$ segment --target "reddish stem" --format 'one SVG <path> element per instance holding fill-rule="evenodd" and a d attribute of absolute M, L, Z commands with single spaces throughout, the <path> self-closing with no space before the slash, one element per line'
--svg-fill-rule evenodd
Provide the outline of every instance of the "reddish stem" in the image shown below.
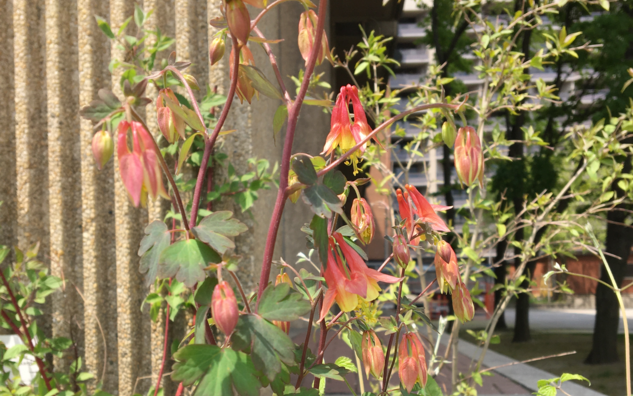
<path fill-rule="evenodd" d="M 298 389 L 301 385 L 304 375 L 305 360 L 306 358 L 309 340 L 313 324 L 314 314 L 319 301 L 320 301 L 324 295 L 320 294 L 318 299 L 313 305 L 311 310 L 308 328 L 305 339 L 301 358 L 300 363 L 299 375 L 294 389 Z"/>
<path fill-rule="evenodd" d="M 197 218 L 200 202 L 200 197 L 205 177 L 210 156 L 216 140 L 225 122 L 233 100 L 237 86 L 239 65 L 239 58 L 240 50 L 238 42 L 233 33 L 232 36 L 232 42 L 235 49 L 234 53 L 233 66 L 234 73 L 233 74 L 226 102 L 216 125 L 211 135 L 206 139 L 204 152 L 200 168 L 198 175 L 192 203 L 192 208 L 190 218 L 190 228 L 196 227 Z"/>
<path fill-rule="evenodd" d="M 289 107 L 287 128 L 281 162 L 280 181 L 278 192 L 268 232 L 260 277 L 256 312 L 263 292 L 267 286 L 270 274 L 275 243 L 277 236 L 286 200 L 286 190 L 288 186 L 288 181 L 293 142 L 299 115 L 301 107 L 309 86 L 310 79 L 313 73 L 316 63 L 318 52 L 321 48 L 321 45 L 326 17 L 327 0 L 321 0 L 319 6 L 319 12 L 315 41 L 305 71 L 303 81 L 295 101 L 293 105 Z"/>
<path fill-rule="evenodd" d="M 157 396 L 160 387 L 167 358 L 167 354 L 169 345 L 168 339 L 170 316 L 170 306 L 171 305 L 167 304 L 165 315 L 165 321 L 166 319 L 164 334 L 164 342 L 163 355 L 160 370 L 159 370 L 157 382 L 155 388 L 154 396 Z M 172 279 L 170 279 L 169 284 L 171 287 Z"/>
<path fill-rule="evenodd" d="M 320 324 L 320 337 L 318 349 L 318 357 L 315 361 L 314 366 L 322 363 L 324 357 L 323 353 L 327 336 L 328 329 L 324 319 Z M 313 385 L 313 389 L 319 389 L 320 381 L 320 377 L 315 377 Z M 323 307 L 324 302 L 322 298 L 321 303 L 321 310 Z"/>
<path fill-rule="evenodd" d="M 291 104 L 291 99 L 289 94 L 286 88 L 275 57 L 269 44 L 264 41 L 262 44 L 267 54 L 268 54 L 271 65 L 274 71 L 279 85 L 283 93 L 283 96 L 287 106 Z M 255 25 L 252 30 L 257 36 L 265 40 L 265 37 Z"/>
<path fill-rule="evenodd" d="M 179 385 L 179 386 L 175 395 L 176 396 L 181 396 L 184 390 L 184 386 L 182 382 Z"/>
<path fill-rule="evenodd" d="M 3 309 L 2 314 L 3 316 L 17 334 L 23 338 L 23 341 L 28 341 L 27 344 L 36 361 L 42 377 L 49 392 L 52 389 L 50 381 L 46 374 L 46 368 L 43 362 L 35 353 L 35 349 L 29 332 L 26 326 L 26 322 L 22 314 L 21 310 L 10 286 L 3 272 L 0 269 L 0 275 L 9 295 L 20 320 L 20 323 L 24 332 L 20 332 L 19 328 L 16 327 L 5 312 Z"/>

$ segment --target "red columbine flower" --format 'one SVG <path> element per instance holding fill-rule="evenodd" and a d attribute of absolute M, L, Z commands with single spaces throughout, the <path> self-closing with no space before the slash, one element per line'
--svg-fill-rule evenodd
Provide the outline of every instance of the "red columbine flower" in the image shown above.
<path fill-rule="evenodd" d="M 148 192 L 154 200 L 160 195 L 169 200 L 169 197 L 164 187 L 158 157 L 160 153 L 156 151 L 152 136 L 143 128 L 142 124 L 135 122 L 121 121 L 118 128 L 117 151 L 120 174 L 124 184 L 136 208 L 141 204 L 145 204 Z M 133 152 L 130 152 L 127 142 L 127 132 L 131 129 L 132 131 Z"/>
<path fill-rule="evenodd" d="M 474 307 L 472 299 L 470 294 L 465 284 L 460 279 L 457 285 L 453 291 L 452 299 L 454 312 L 456 317 L 463 323 L 472 320 L 474 316 Z"/>
<path fill-rule="evenodd" d="M 256 93 L 251 81 L 244 71 L 242 67 L 238 67 L 238 81 L 236 91 L 236 93 L 242 104 L 245 99 L 250 104 Z M 245 45 L 241 47 L 240 54 L 240 65 L 254 65 L 254 58 L 249 48 Z M 230 62 L 230 78 L 232 78 L 234 71 L 233 69 L 234 49 L 232 49 L 230 55 L 229 64 Z"/>
<path fill-rule="evenodd" d="M 343 153 L 346 152 L 354 146 L 356 142 L 352 133 L 348 107 L 348 95 L 346 87 L 341 87 L 340 92 L 338 96 L 334 107 L 332 111 L 331 124 L 331 129 L 326 139 L 326 142 L 322 154 L 330 155 L 338 146 Z"/>
<path fill-rule="evenodd" d="M 212 295 L 212 301 L 211 303 L 212 313 L 216 326 L 227 336 L 231 334 L 236 326 L 238 321 L 239 313 L 236 298 L 232 289 L 226 281 L 222 281 L 216 286 Z"/>
<path fill-rule="evenodd" d="M 160 91 L 156 101 L 157 115 L 157 120 L 160 131 L 170 144 L 175 142 L 179 136 L 185 139 L 185 125 L 184 120 L 169 108 L 166 105 L 163 95 L 167 97 L 175 103 L 179 105 L 179 102 L 172 90 L 168 88 L 160 90 Z"/>
<path fill-rule="evenodd" d="M 359 297 L 369 301 L 375 300 L 378 296 L 381 289 L 377 282 L 395 283 L 401 279 L 377 271 L 367 267 L 364 261 L 356 251 L 346 243 L 341 233 L 335 233 L 334 238 L 337 242 L 345 261 L 337 253 L 335 257 L 331 252 L 336 249 L 336 245 L 330 239 L 330 249 L 327 268 L 324 275 L 328 286 L 328 290 L 325 295 L 320 320 L 324 319 L 335 300 L 343 312 L 350 312 L 357 307 Z"/>
<path fill-rule="evenodd" d="M 351 221 L 355 228 L 362 242 L 366 245 L 370 243 L 374 234 L 374 218 L 370 207 L 366 200 L 362 198 L 355 198 L 352 204 L 351 213 Z"/>
<path fill-rule="evenodd" d="M 318 18 L 316 14 L 313 10 L 304 11 L 300 16 L 299 27 L 298 44 L 301 54 L 307 66 L 309 57 L 314 46 L 316 33 L 316 27 L 318 22 Z M 323 32 L 321 47 L 317 54 L 316 65 L 320 65 L 327 56 L 328 58 L 330 52 L 327 37 L 325 32 Z"/>
<path fill-rule="evenodd" d="M 101 131 L 96 133 L 93 137 L 91 148 L 92 148 L 93 156 L 97 165 L 97 169 L 101 170 L 110 159 L 112 157 L 114 149 L 113 141 L 109 133 L 105 131 Z"/>
<path fill-rule="evenodd" d="M 393 255 L 397 264 L 402 268 L 406 268 L 410 260 L 409 246 L 407 244 L 405 237 L 401 235 L 397 235 L 394 237 L 393 248 Z"/>
<path fill-rule="evenodd" d="M 293 285 L 287 273 L 284 273 L 277 275 L 275 283 L 275 287 L 276 286 L 282 283 L 286 283 L 292 287 Z M 289 334 L 290 324 L 290 322 L 284 321 L 279 321 L 275 320 L 271 322 L 287 334 Z"/>
<path fill-rule="evenodd" d="M 450 230 L 442 219 L 437 215 L 436 211 L 444 211 L 452 208 L 452 206 L 432 205 L 426 199 L 414 186 L 406 185 L 405 187 L 408 191 L 410 193 L 411 199 L 415 206 L 415 213 L 417 214 L 420 221 L 430 224 L 433 230 L 440 232 L 450 232 Z"/>
<path fill-rule="evenodd" d="M 367 121 L 365 111 L 359 99 L 357 87 L 348 85 L 348 90 L 350 98 L 352 102 L 354 115 L 354 122 L 352 126 L 352 132 L 357 142 L 364 140 L 372 131 L 372 130 Z M 363 154 L 366 149 L 366 143 L 358 150 Z"/>
<path fill-rule="evenodd" d="M 368 330 L 363 333 L 362 342 L 362 353 L 363 363 L 365 367 L 366 376 L 369 377 L 370 372 L 377 380 L 382 376 L 385 362 L 385 356 L 383 351 L 381 342 L 373 330 Z"/>
<path fill-rule="evenodd" d="M 436 276 L 441 293 L 449 293 L 454 290 L 459 280 L 459 272 L 456 255 L 450 244 L 442 240 L 438 243 L 434 261 L 436 272 Z"/>
<path fill-rule="evenodd" d="M 400 380 L 409 393 L 418 380 L 423 388 L 427 384 L 427 367 L 425 359 L 425 352 L 421 343 L 416 333 L 411 332 L 404 335 L 399 347 L 399 374 Z"/>
<path fill-rule="evenodd" d="M 250 33 L 251 20 L 247 8 L 242 0 L 226 0 L 226 19 L 231 33 L 238 39 L 241 44 L 246 44 L 248 40 Z"/>
<path fill-rule="evenodd" d="M 480 186 L 483 186 L 484 166 L 483 154 L 479 138 L 474 128 L 467 126 L 459 128 L 455 142 L 454 157 L 455 168 L 461 182 L 468 186 L 472 185 L 475 180 L 479 180 Z"/>
<path fill-rule="evenodd" d="M 409 238 L 413 236 L 414 224 L 413 214 L 410 207 L 409 202 L 409 195 L 406 190 L 403 195 L 402 189 L 397 189 L 397 199 L 399 208 L 399 212 L 401 217 L 405 222 L 405 229 Z M 410 241 L 411 245 L 417 246 L 419 243 L 419 238 L 412 238 Z"/>

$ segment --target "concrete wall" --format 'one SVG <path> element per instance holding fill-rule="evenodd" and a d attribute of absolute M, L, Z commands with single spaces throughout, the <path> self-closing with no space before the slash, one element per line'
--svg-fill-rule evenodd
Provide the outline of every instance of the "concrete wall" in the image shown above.
<path fill-rule="evenodd" d="M 137 270 L 139 261 L 136 253 L 144 226 L 164 213 L 166 202 L 151 203 L 147 209 L 135 209 L 130 205 L 113 160 L 101 172 L 96 169 L 91 155 L 92 123 L 77 116 L 79 109 L 94 100 L 100 87 L 110 87 L 118 94 L 118 75 L 111 76 L 107 67 L 111 59 L 123 56 L 98 28 L 94 16 L 98 15 L 108 20 L 115 30 L 133 12 L 134 2 L 130 0 L 0 0 L 0 85 L 4 93 L 0 109 L 0 240 L 0 244 L 25 246 L 40 241 L 40 258 L 50 264 L 51 272 L 66 279 L 64 290 L 52 298 L 44 328 L 56 335 L 71 337 L 77 341 L 86 366 L 104 385 L 105 390 L 122 395 L 145 392 L 159 367 L 162 351 L 164 318 L 151 324 L 147 314 L 139 309 L 147 291 Z M 222 92 L 228 90 L 228 61 L 210 68 L 207 59 L 208 43 L 214 32 L 207 21 L 220 14 L 221 0 L 141 0 L 145 10 L 155 9 L 147 25 L 175 38 L 178 58 L 193 61 L 192 71 L 202 88 L 209 84 Z M 245 159 L 254 156 L 268 159 L 273 164 L 280 159 L 284 132 L 275 146 L 272 137 L 272 116 L 279 103 L 262 97 L 251 106 L 236 104 L 232 110 L 226 129 L 239 129 L 222 140 L 223 148 L 240 172 L 246 169 Z M 303 6 L 289 1 L 266 15 L 259 28 L 270 38 L 285 38 L 284 42 L 272 45 L 288 87 L 294 94 L 294 85 L 288 76 L 294 75 L 305 65 L 297 49 L 297 22 Z M 248 289 L 256 287 L 265 237 L 275 192 L 264 191 L 250 214 L 237 215 L 250 226 L 249 233 L 237 239 L 237 252 L 241 255 L 240 274 Z M 297 252 L 304 250 L 305 239 L 298 229 L 312 217 L 306 207 L 299 203 L 288 207 L 284 216 L 275 258 L 282 257 L 293 263 Z M 294 151 L 318 154 L 329 128 L 329 117 L 318 108 L 306 106 L 299 121 Z M 257 64 L 274 81 L 273 74 L 260 47 L 252 44 Z M 147 121 L 156 134 L 155 109 L 151 103 L 146 110 Z M 72 359 L 56 359 L 56 368 L 68 365 Z M 317 70 L 327 72 L 327 81 L 332 75 L 328 65 Z M 166 379 L 167 395 L 173 387 Z"/>

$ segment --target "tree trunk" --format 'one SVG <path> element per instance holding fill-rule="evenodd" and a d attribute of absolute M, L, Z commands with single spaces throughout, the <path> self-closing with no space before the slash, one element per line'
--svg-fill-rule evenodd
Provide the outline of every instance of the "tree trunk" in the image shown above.
<path fill-rule="evenodd" d="M 495 260 L 495 264 L 500 262 L 499 266 L 494 268 L 495 277 L 495 285 L 505 285 L 506 275 L 507 270 L 505 261 L 500 261 L 504 258 L 507 247 L 507 242 L 508 241 L 504 240 L 498 243 L 496 248 L 497 250 Z M 500 315 L 495 329 L 501 330 L 505 330 L 508 328 L 505 319 L 505 310 Z M 504 292 L 501 288 L 494 291 L 494 297 L 495 309 L 500 303 L 504 297 Z"/>
<path fill-rule="evenodd" d="M 530 300 L 530 292 L 519 293 L 516 304 L 516 313 L 513 342 L 527 342 L 531 340 L 531 333 L 529 320 Z M 524 272 L 526 279 L 521 283 L 521 287 L 526 289 L 530 287 L 530 281 L 537 263 L 534 261 L 526 264 L 526 272 Z M 517 258 L 517 266 L 521 261 Z"/>
<path fill-rule="evenodd" d="M 618 302 L 615 293 L 604 285 L 598 283 L 595 296 L 596 310 L 592 349 L 585 362 L 589 364 L 605 364 L 619 362 L 619 357 L 617 351 L 617 337 L 620 315 Z M 621 286 L 626 271 L 627 263 L 633 244 L 633 230 L 623 224 L 627 216 L 627 212 L 621 209 L 632 209 L 627 205 L 618 205 L 618 210 L 610 211 L 607 215 L 606 252 L 619 257 L 605 256 L 619 288 Z M 603 264 L 600 279 L 610 285 L 611 280 Z M 630 173 L 632 166 L 630 158 L 625 161 L 622 174 Z M 613 184 L 617 196 L 622 196 L 623 192 L 617 186 L 618 179 Z"/>

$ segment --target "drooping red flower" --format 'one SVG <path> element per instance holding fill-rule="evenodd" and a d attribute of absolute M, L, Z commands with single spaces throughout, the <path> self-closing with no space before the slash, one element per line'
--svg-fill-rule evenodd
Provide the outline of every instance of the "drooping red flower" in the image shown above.
<path fill-rule="evenodd" d="M 185 139 L 185 124 L 183 119 L 169 108 L 166 104 L 163 95 L 180 106 L 179 102 L 174 93 L 171 89 L 167 88 L 160 91 L 156 101 L 157 117 L 158 127 L 165 138 L 170 144 L 178 140 L 179 136 Z"/>
<path fill-rule="evenodd" d="M 109 133 L 105 131 L 101 131 L 96 133 L 93 137 L 92 143 L 91 145 L 93 156 L 99 170 L 101 170 L 110 159 L 112 157 L 114 150 L 114 145 L 111 137 Z"/>
<path fill-rule="evenodd" d="M 410 256 L 409 247 L 404 236 L 400 235 L 396 235 L 394 238 L 393 249 L 393 255 L 396 262 L 400 267 L 405 268 L 407 267 L 410 260 Z"/>
<path fill-rule="evenodd" d="M 472 299 L 470 294 L 467 288 L 465 283 L 460 280 L 453 291 L 452 299 L 455 316 L 463 323 L 472 320 L 474 316 L 474 307 Z"/>
<path fill-rule="evenodd" d="M 444 211 L 452 208 L 452 206 L 432 205 L 426 199 L 414 186 L 406 185 L 405 187 L 410 194 L 411 199 L 415 207 L 415 213 L 417 214 L 419 221 L 425 222 L 430 224 L 433 230 L 440 232 L 450 232 L 450 229 L 446 225 L 439 215 L 437 215 L 436 211 Z"/>
<path fill-rule="evenodd" d="M 316 28 L 318 21 L 318 16 L 312 9 L 304 12 L 300 15 L 298 41 L 298 45 L 302 56 L 307 65 L 308 60 L 314 46 L 316 35 Z M 321 43 L 321 47 L 317 54 L 316 65 L 320 65 L 326 57 L 329 57 L 330 50 L 326 33 L 323 32 Z"/>
<path fill-rule="evenodd" d="M 226 19 L 231 33 L 238 39 L 241 44 L 246 44 L 250 34 L 251 23 L 250 16 L 246 7 L 242 0 L 226 0 Z"/>
<path fill-rule="evenodd" d="M 436 276 L 441 293 L 451 293 L 455 288 L 460 279 L 459 270 L 457 264 L 456 254 L 449 243 L 443 240 L 438 243 L 434 263 L 436 270 Z"/>
<path fill-rule="evenodd" d="M 424 349 L 416 333 L 410 332 L 404 335 L 399 347 L 399 374 L 400 380 L 409 393 L 418 380 L 423 388 L 426 384 L 427 380 L 427 368 Z"/>
<path fill-rule="evenodd" d="M 454 157 L 455 167 L 459 178 L 461 182 L 468 186 L 472 185 L 477 179 L 482 187 L 483 186 L 484 166 L 483 154 L 480 140 L 474 128 L 469 126 L 459 128 L 455 142 Z"/>
<path fill-rule="evenodd" d="M 358 306 L 358 297 L 368 301 L 376 300 L 381 290 L 377 282 L 396 283 L 402 279 L 368 268 L 361 256 L 344 240 L 340 233 L 335 233 L 330 241 L 330 246 L 328 258 L 328 264 L 324 275 L 329 290 L 325 294 L 320 320 L 324 319 L 335 300 L 343 312 L 350 312 Z M 337 252 L 334 256 L 331 250 L 336 250 L 337 246 L 334 241 L 338 242 L 343 258 Z"/>
<path fill-rule="evenodd" d="M 254 57 L 248 46 L 245 45 L 241 47 L 238 71 L 238 79 L 236 93 L 242 104 L 245 99 L 250 104 L 253 97 L 257 93 L 246 73 L 241 65 L 254 65 Z M 234 71 L 233 63 L 234 55 L 234 47 L 231 51 L 229 61 L 230 66 L 229 70 L 230 78 L 232 78 Z"/>
<path fill-rule="evenodd" d="M 377 380 L 382 376 L 385 362 L 385 357 L 380 340 L 372 329 L 363 333 L 361 346 L 363 362 L 365 368 L 366 376 L 369 377 L 370 372 Z"/>
<path fill-rule="evenodd" d="M 366 245 L 370 243 L 373 238 L 374 232 L 374 218 L 370 206 L 364 198 L 355 198 L 352 204 L 351 213 L 351 221 L 355 228 L 357 233 L 359 236 L 361 241 Z"/>
<path fill-rule="evenodd" d="M 158 155 L 162 155 L 156 149 L 152 137 L 146 129 L 138 122 L 133 122 L 123 121 L 119 123 L 117 143 L 117 153 L 119 164 L 119 171 L 124 184 L 136 208 L 141 204 L 145 205 L 146 199 L 148 193 L 154 200 L 160 195 L 169 200 L 169 196 L 164 188 Z M 131 128 L 132 134 L 133 149 L 131 153 L 127 143 L 127 133 Z"/>

